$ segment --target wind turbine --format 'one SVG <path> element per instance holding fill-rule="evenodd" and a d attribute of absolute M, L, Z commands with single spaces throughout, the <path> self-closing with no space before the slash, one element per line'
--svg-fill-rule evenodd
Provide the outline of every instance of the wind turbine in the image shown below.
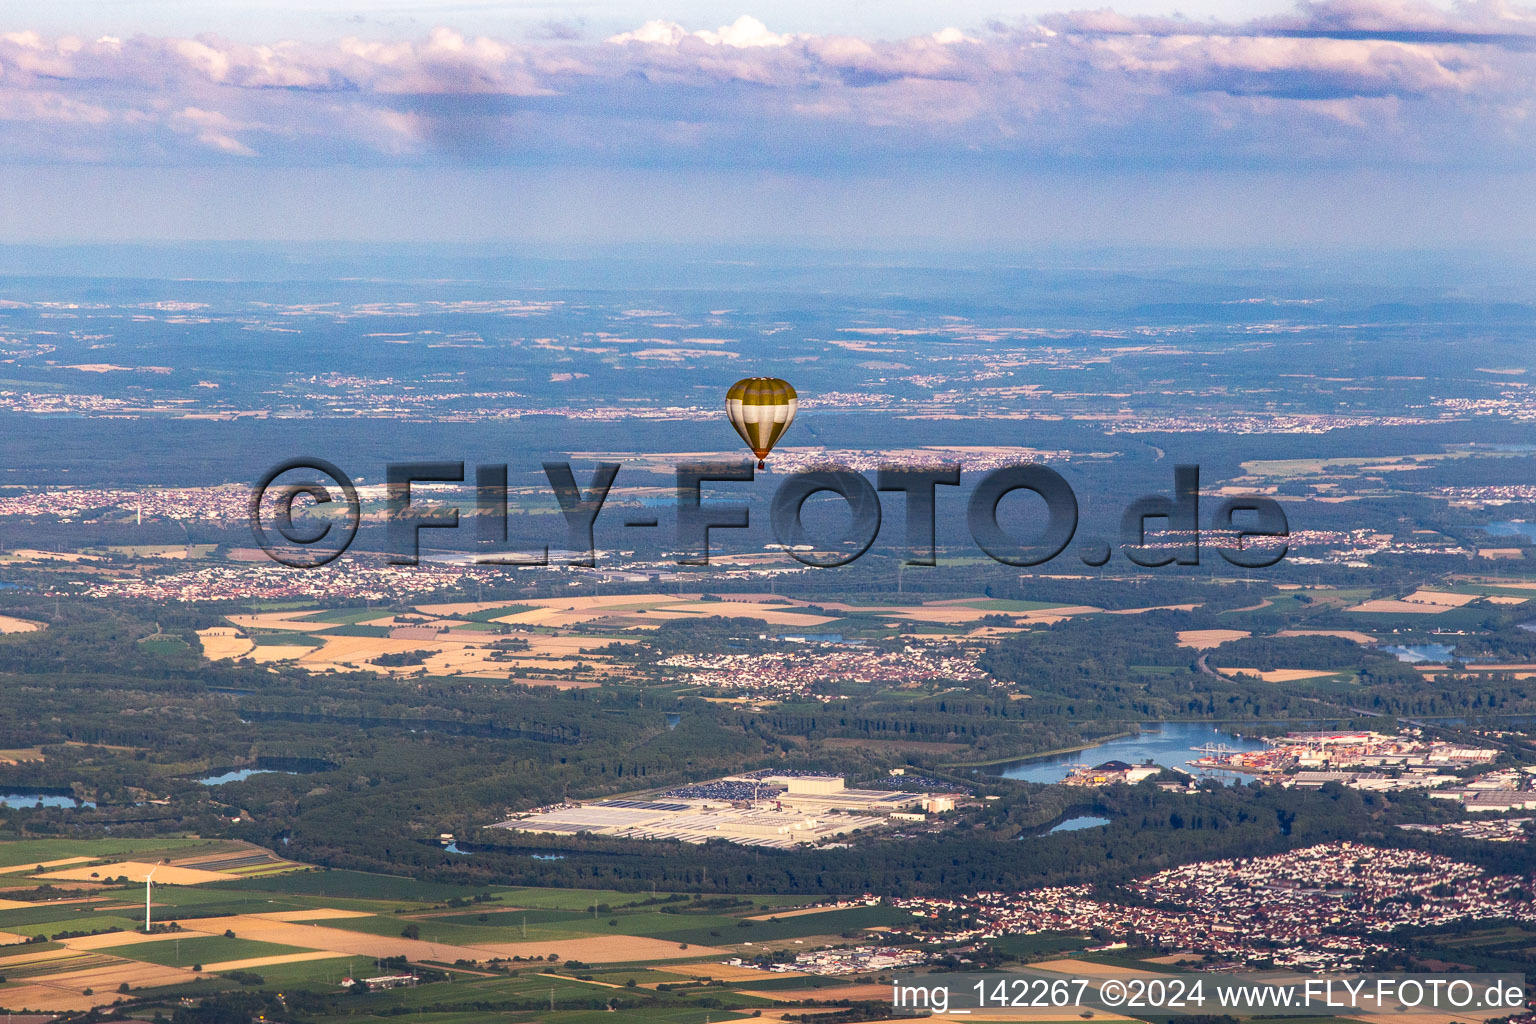
<path fill-rule="evenodd" d="M 152 881 L 154 873 L 158 870 L 159 865 L 155 865 L 146 877 L 145 902 L 145 920 L 144 929 L 147 934 L 151 929 L 151 899 Z"/>

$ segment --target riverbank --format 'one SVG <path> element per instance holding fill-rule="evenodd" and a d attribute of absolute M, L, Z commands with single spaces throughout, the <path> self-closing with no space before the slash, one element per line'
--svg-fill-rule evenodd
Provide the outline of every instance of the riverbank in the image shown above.
<path fill-rule="evenodd" d="M 1106 735 L 1082 744 L 1022 755 L 1014 755 L 983 761 L 951 763 L 939 766 L 943 769 L 960 768 L 991 767 L 1004 764 L 1030 761 L 1079 752 L 1097 747 L 1113 741 L 1139 736 L 1143 730 L 1137 729 Z"/>

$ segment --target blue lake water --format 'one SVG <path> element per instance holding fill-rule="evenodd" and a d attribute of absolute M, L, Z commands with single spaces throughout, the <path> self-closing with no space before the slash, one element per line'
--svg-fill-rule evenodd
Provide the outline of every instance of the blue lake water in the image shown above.
<path fill-rule="evenodd" d="M 0 803 L 13 808 L 34 807 L 41 803 L 44 807 L 55 808 L 96 807 L 96 803 L 89 801 L 76 801 L 74 797 L 33 793 L 0 793 Z"/>
<path fill-rule="evenodd" d="M 670 730 L 676 728 L 681 719 L 681 714 L 673 713 L 669 713 L 666 717 L 667 728 Z"/>
<path fill-rule="evenodd" d="M 1384 645 L 1377 648 L 1381 651 L 1395 655 L 1399 661 L 1407 663 L 1442 663 L 1450 661 L 1454 646 L 1450 644 L 1426 643 L 1428 644 Z"/>
<path fill-rule="evenodd" d="M 1241 735 L 1228 728 L 1202 723 L 1147 723 L 1138 736 L 1115 739 L 1085 750 L 1011 763 L 1003 767 L 1000 773 L 1003 777 L 1039 783 L 1056 783 L 1065 778 L 1070 766 L 1083 763 L 1096 764 L 1111 760 L 1137 764 L 1149 759 L 1162 766 L 1176 768 L 1201 776 L 1216 778 L 1229 784 L 1247 780 L 1242 774 L 1194 768 L 1189 762 L 1201 756 L 1191 748 L 1207 744 L 1219 743 L 1236 750 L 1262 750 L 1266 745 L 1255 736 Z"/>
<path fill-rule="evenodd" d="M 1109 824 L 1109 819 L 1100 816 L 1086 815 L 1066 819 L 1051 828 L 1047 834 L 1079 830 L 1103 826 Z"/>
<path fill-rule="evenodd" d="M 473 854 L 458 847 L 456 842 L 449 842 L 444 848 L 446 852 L 462 856 L 472 856 Z"/>
<path fill-rule="evenodd" d="M 1487 532 L 1496 536 L 1521 536 L 1536 543 L 1536 523 L 1519 520 L 1488 523 L 1486 527 Z"/>
<path fill-rule="evenodd" d="M 297 774 L 293 772 L 280 772 L 276 770 L 264 769 L 240 769 L 206 777 L 196 781 L 207 786 L 215 786 L 237 781 L 242 781 L 255 775 L 276 773 L 287 774 Z"/>

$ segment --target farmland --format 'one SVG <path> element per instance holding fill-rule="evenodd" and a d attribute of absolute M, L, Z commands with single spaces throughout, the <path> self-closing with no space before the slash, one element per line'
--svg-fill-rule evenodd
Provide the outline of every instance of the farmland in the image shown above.
<path fill-rule="evenodd" d="M 800 913 L 797 902 L 724 900 L 720 911 L 694 898 L 664 894 L 643 899 L 617 892 L 419 884 L 407 878 L 356 872 L 306 870 L 296 864 L 285 874 L 221 882 L 189 877 L 153 888 L 154 932 L 146 934 L 134 914 L 142 910 L 143 886 L 56 878 L 39 890 L 35 863 L 2 876 L 12 897 L 0 902 L 0 923 L 26 932 L 0 948 L 0 1009 L 80 1010 L 126 996 L 144 1003 L 193 983 L 208 993 L 230 989 L 257 973 L 269 983 L 322 995 L 339 991 L 340 978 L 376 972 L 375 962 L 394 959 L 446 969 L 455 978 L 454 996 L 470 1002 L 527 996 L 581 1001 L 636 979 L 649 985 L 742 972 L 719 963 L 734 951 L 808 942 L 878 927 L 905 915 L 879 906 Z M 33 841 L 0 843 L 0 860 L 23 864 L 40 857 L 114 871 L 122 855 L 166 854 L 165 871 L 178 859 L 206 859 L 217 845 L 188 837 L 178 842 L 116 841 Z M 530 985 L 495 965 L 521 963 L 602 972 L 614 981 L 584 981 L 562 972 Z M 655 963 L 676 964 L 672 974 L 645 967 Z M 752 970 L 746 980 L 766 978 Z"/>

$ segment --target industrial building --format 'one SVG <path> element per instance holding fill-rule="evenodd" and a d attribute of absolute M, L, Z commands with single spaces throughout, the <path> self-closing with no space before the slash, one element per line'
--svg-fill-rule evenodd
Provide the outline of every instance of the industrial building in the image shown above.
<path fill-rule="evenodd" d="M 524 813 L 498 823 L 494 827 L 533 833 L 574 835 L 584 833 L 616 837 L 677 840 L 696 844 L 720 838 L 738 844 L 783 848 L 808 844 L 896 821 L 921 821 L 954 808 L 956 794 L 849 789 L 843 777 L 830 775 L 755 773 L 722 778 L 654 795 L 623 796 L 582 804 L 571 803 Z"/>

